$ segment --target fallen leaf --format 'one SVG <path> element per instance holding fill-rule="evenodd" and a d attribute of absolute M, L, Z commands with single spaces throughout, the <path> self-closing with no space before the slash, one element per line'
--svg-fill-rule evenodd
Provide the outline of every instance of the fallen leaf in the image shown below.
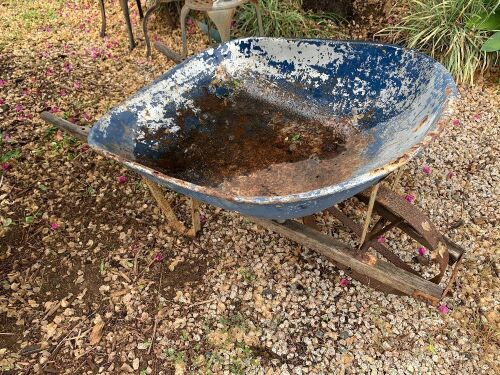
<path fill-rule="evenodd" d="M 94 321 L 94 327 L 93 327 L 89 337 L 89 341 L 90 345 L 96 345 L 101 340 L 103 332 L 104 325 L 105 325 L 104 321 L 102 321 L 101 317 L 98 315 Z"/>
<path fill-rule="evenodd" d="M 168 267 L 170 271 L 174 271 L 175 267 L 181 262 L 182 258 L 178 257 L 176 257 L 170 264 Z"/>

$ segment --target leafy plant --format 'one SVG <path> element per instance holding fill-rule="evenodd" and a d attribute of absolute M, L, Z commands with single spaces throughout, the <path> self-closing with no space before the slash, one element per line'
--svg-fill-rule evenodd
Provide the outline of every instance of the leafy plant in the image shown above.
<path fill-rule="evenodd" d="M 175 363 L 181 363 L 185 362 L 186 355 L 184 351 L 177 351 L 173 348 L 169 348 L 164 351 L 164 355 L 171 361 Z"/>
<path fill-rule="evenodd" d="M 2 155 L 1 154 L 0 161 L 2 163 L 4 163 L 12 159 L 16 159 L 20 157 L 21 155 L 21 151 L 17 149 L 8 152 Z"/>
<path fill-rule="evenodd" d="M 494 13 L 477 15 L 475 18 L 470 20 L 469 25 L 475 28 L 480 30 L 491 31 L 498 31 L 494 34 L 482 45 L 481 50 L 485 52 L 496 52 L 500 50 L 500 30 L 500 13 L 500 9 L 496 8 Z"/>
<path fill-rule="evenodd" d="M 399 23 L 382 30 L 380 34 L 391 35 L 397 42 L 403 42 L 411 48 L 415 48 L 425 51 L 442 63 L 452 74 L 458 82 L 463 82 L 473 84 L 476 71 L 483 72 L 499 55 L 495 53 L 488 53 L 491 47 L 489 43 L 484 47 L 492 32 L 497 30 L 483 28 L 484 22 L 499 8 L 500 0 L 410 0 L 408 4 L 408 13 Z"/>
<path fill-rule="evenodd" d="M 302 0 L 258 0 L 262 15 L 263 29 L 265 36 L 272 37 L 321 37 L 330 36 L 334 33 L 340 33 L 334 27 L 334 23 L 340 21 L 340 17 L 333 13 L 324 13 L 318 14 L 303 11 L 301 7 Z M 239 8 L 236 18 L 236 27 L 237 31 L 241 36 L 258 35 L 258 23 L 254 8 L 251 4 L 247 4 Z"/>

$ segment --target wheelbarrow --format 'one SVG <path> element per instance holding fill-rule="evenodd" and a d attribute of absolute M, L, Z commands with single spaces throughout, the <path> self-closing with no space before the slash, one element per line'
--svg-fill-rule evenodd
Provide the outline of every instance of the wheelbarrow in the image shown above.
<path fill-rule="evenodd" d="M 333 262 L 353 277 L 383 292 L 413 296 L 435 305 L 449 293 L 465 251 L 437 230 L 425 214 L 394 191 L 404 165 L 439 134 L 450 120 L 457 87 L 443 66 L 423 54 L 396 46 L 375 43 L 304 39 L 248 38 L 227 42 L 182 61 L 157 79 L 108 112 L 89 129 L 80 127 L 47 113 L 41 114 L 44 119 L 87 142 L 95 151 L 120 162 L 143 177 L 173 228 L 183 234 L 195 235 L 200 228 L 197 210 L 200 202 L 241 213 L 260 225 L 314 250 Z M 431 258 L 438 268 L 437 274 L 427 280 L 377 238 L 395 228 L 403 231 L 431 251 Z M 359 237 L 358 246 L 352 247 L 318 230 L 312 215 L 326 211 Z M 160 185 L 192 198 L 193 227 L 189 229 L 180 222 L 162 194 Z M 367 205 L 364 221 L 359 224 L 335 205 L 352 197 Z M 168 58 L 179 58 L 167 50 Z M 373 213 L 379 218 L 371 225 Z"/>

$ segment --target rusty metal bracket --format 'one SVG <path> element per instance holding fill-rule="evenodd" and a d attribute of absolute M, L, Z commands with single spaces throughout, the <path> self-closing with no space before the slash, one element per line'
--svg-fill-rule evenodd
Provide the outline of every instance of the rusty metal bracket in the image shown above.
<path fill-rule="evenodd" d="M 376 213 L 390 221 L 394 221 L 400 218 L 404 218 L 404 223 L 400 224 L 399 228 L 423 245 L 430 249 L 435 249 L 440 241 L 441 235 L 425 214 L 417 207 L 407 202 L 402 196 L 391 190 L 382 184 L 379 189 L 374 207 Z M 371 189 L 368 189 L 356 195 L 361 202 L 368 203 L 371 192 Z"/>
<path fill-rule="evenodd" d="M 390 262 L 399 267 L 405 270 L 414 274 L 418 275 L 418 272 L 402 260 L 395 254 L 389 250 L 386 246 L 375 241 L 369 243 L 371 247 L 372 247 L 380 254 Z M 361 226 L 355 222 L 336 207 L 332 207 L 326 210 L 331 213 L 337 219 L 354 233 L 359 236 L 362 230 Z"/>

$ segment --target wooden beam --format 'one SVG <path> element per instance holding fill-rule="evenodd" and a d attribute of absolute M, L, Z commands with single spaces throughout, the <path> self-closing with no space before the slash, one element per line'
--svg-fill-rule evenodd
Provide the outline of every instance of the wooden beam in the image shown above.
<path fill-rule="evenodd" d="M 264 227 L 282 235 L 317 252 L 333 262 L 337 262 L 349 268 L 358 273 L 366 275 L 407 295 L 413 296 L 422 299 L 436 306 L 442 296 L 443 290 L 440 286 L 402 269 L 388 262 L 378 259 L 375 264 L 368 264 L 354 257 L 355 250 L 344 243 L 329 236 L 308 227 L 293 220 L 287 220 L 282 224 L 269 220 L 254 218 L 249 218 L 254 222 Z"/>
<path fill-rule="evenodd" d="M 194 235 L 196 235 L 201 229 L 200 214 L 199 209 L 201 202 L 193 198 L 189 198 L 190 200 L 191 211 L 192 221 L 192 230 L 194 231 Z"/>
<path fill-rule="evenodd" d="M 40 116 L 43 120 L 60 129 L 68 132 L 72 136 L 78 139 L 83 142 L 87 142 L 87 138 L 89 133 L 90 128 L 82 126 L 79 126 L 75 124 L 65 120 L 49 112 L 43 111 Z"/>

